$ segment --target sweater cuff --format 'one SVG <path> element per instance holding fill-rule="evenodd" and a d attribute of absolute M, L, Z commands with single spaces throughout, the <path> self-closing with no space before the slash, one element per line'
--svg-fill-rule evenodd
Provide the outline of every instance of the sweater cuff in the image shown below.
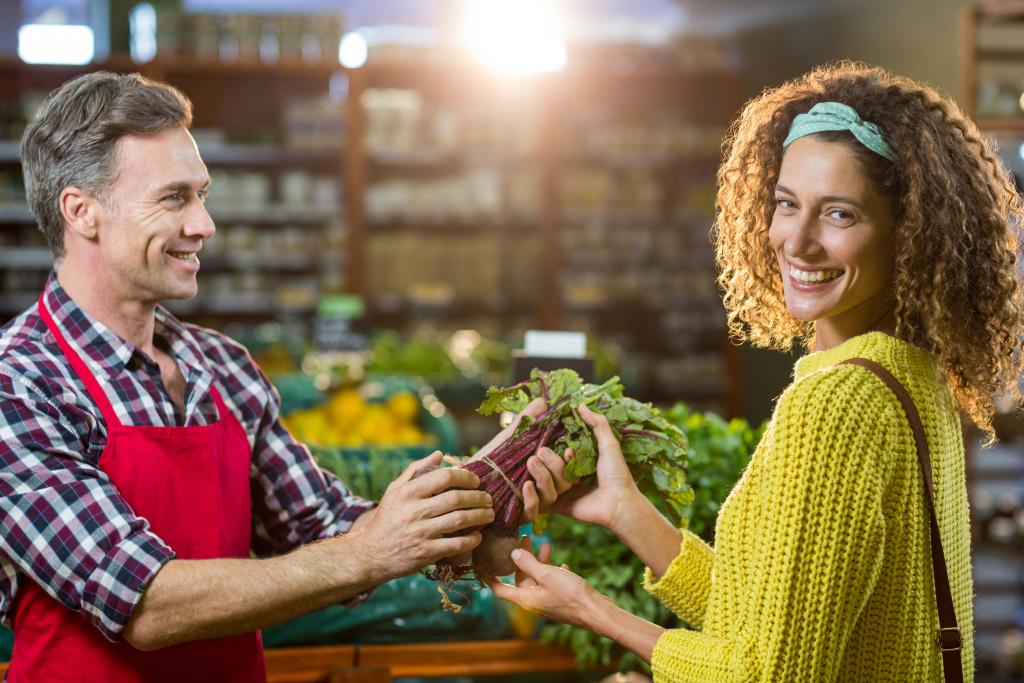
<path fill-rule="evenodd" d="M 748 675 L 752 670 L 747 655 L 751 654 L 737 640 L 711 637 L 686 629 L 673 629 L 665 631 L 659 638 L 652 653 L 651 666 L 655 681 L 729 681 L 754 680 Z"/>
<path fill-rule="evenodd" d="M 702 628 L 710 590 L 712 570 L 714 563 L 714 550 L 698 536 L 687 530 L 680 529 L 682 540 L 679 552 L 660 579 L 656 578 L 650 568 L 646 568 L 644 576 L 644 588 L 667 606 L 693 628 L 698 629 Z"/>

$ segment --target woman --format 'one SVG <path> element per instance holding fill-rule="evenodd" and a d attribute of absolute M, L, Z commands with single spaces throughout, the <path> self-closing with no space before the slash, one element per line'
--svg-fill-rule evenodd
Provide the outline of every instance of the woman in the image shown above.
<path fill-rule="evenodd" d="M 1013 388 L 1021 369 L 1021 289 L 1016 267 L 1016 225 L 1024 212 L 1009 176 L 975 127 L 952 102 L 929 88 L 873 67 L 842 63 L 817 69 L 750 102 L 730 133 L 718 179 L 717 259 L 731 333 L 742 341 L 785 350 L 799 339 L 812 352 L 800 360 L 749 466 L 720 511 L 714 549 L 687 530 L 675 530 L 637 490 L 606 419 L 581 407 L 580 413 L 597 434 L 600 453 L 596 486 L 566 494 L 555 506 L 561 512 L 611 529 L 649 566 L 644 585 L 690 626 L 666 631 L 618 608 L 565 568 L 552 567 L 525 550 L 516 551 L 517 585 L 493 584 L 497 595 L 553 619 L 581 626 L 615 640 L 651 662 L 656 681 L 937 681 L 943 675 L 929 537 L 929 514 L 912 430 L 896 394 L 871 371 L 843 361 L 862 357 L 882 365 L 906 388 L 923 424 L 934 478 L 937 518 L 961 640 L 960 659 L 966 680 L 974 679 L 968 506 L 959 410 L 992 437 L 993 398 Z"/>

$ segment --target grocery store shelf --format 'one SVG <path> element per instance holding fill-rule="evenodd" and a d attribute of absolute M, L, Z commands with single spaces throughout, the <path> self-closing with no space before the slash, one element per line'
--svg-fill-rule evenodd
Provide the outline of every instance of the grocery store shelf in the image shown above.
<path fill-rule="evenodd" d="M 37 301 L 38 297 L 38 293 L 33 294 L 27 293 L 19 293 L 15 294 L 8 294 L 0 295 L 0 312 L 10 316 L 19 313 L 27 308 Z"/>
<path fill-rule="evenodd" d="M 370 302 L 371 313 L 387 315 L 406 314 L 414 311 L 419 315 L 423 315 L 454 319 L 484 315 L 511 315 L 528 314 L 534 312 L 535 304 L 528 302 L 470 301 L 447 300 L 429 301 L 418 301 L 405 297 L 374 296 Z"/>
<path fill-rule="evenodd" d="M 980 60 L 988 61 L 1017 62 L 1024 61 L 1024 49 L 1004 48 L 996 48 L 978 48 L 976 52 L 976 57 Z"/>
<path fill-rule="evenodd" d="M 207 206 L 214 221 L 222 223 L 242 223 L 279 224 L 286 223 L 305 224 L 320 223 L 334 219 L 341 220 L 341 207 L 295 207 L 284 205 L 250 206 L 246 207 L 214 205 Z"/>
<path fill-rule="evenodd" d="M 243 76 L 328 78 L 335 73 L 345 71 L 344 67 L 332 60 L 313 64 L 288 60 L 268 64 L 257 61 L 239 61 L 228 63 L 193 57 L 161 57 L 153 61 L 142 63 L 136 62 L 126 55 L 116 55 L 102 62 L 95 62 L 85 65 L 60 65 L 32 64 L 31 68 L 34 76 L 51 76 L 60 82 L 81 73 L 101 69 L 127 73 L 138 72 L 151 77 L 166 78 L 176 75 L 186 74 L 190 77 L 206 76 L 215 77 L 230 77 Z M 21 74 L 26 68 L 25 63 L 16 57 L 2 57 L 0 61 L 0 72 L 11 71 Z"/>
<path fill-rule="evenodd" d="M 1015 20 L 1024 21 L 1024 3 L 1020 0 L 1005 0 L 998 2 L 985 2 L 978 5 L 977 10 L 982 18 L 989 19 L 995 19 L 1000 21 Z"/>
<path fill-rule="evenodd" d="M 422 148 L 424 149 L 392 150 L 375 150 L 369 154 L 368 159 L 371 164 L 382 167 L 414 168 L 431 167 L 441 165 L 450 165 L 458 159 L 458 154 L 442 149 Z"/>
<path fill-rule="evenodd" d="M 188 316 L 193 315 L 266 315 L 272 318 L 275 311 L 280 311 L 282 306 L 271 306 L 270 296 L 263 292 L 253 292 L 230 295 L 222 294 L 214 295 L 202 294 L 190 300 L 166 302 L 165 306 L 176 315 Z M 305 313 L 312 312 L 312 306 L 300 309 L 289 309 L 296 312 Z"/>
<path fill-rule="evenodd" d="M 31 212 L 25 204 L 16 204 L 6 203 L 0 205 L 0 223 L 17 224 L 32 224 L 36 222 L 34 217 Z"/>
<path fill-rule="evenodd" d="M 44 269 L 49 270 L 53 264 L 53 258 L 48 248 L 42 247 L 7 247 L 0 251 L 0 268 Z"/>
<path fill-rule="evenodd" d="M 342 154 L 342 150 L 308 151 L 291 150 L 285 147 L 261 145 L 205 144 L 200 143 L 200 152 L 204 161 L 209 165 L 220 166 L 307 166 L 319 164 L 340 164 Z"/>
<path fill-rule="evenodd" d="M 1019 117 L 978 117 L 975 121 L 979 128 L 984 131 L 1001 132 L 1024 132 L 1024 116 Z"/>
<path fill-rule="evenodd" d="M 340 266 L 343 259 L 341 254 L 328 256 L 320 255 L 314 256 L 304 253 L 289 253 L 267 254 L 252 253 L 246 254 L 219 254 L 199 255 L 203 270 L 223 270 L 242 271 L 246 270 L 279 271 L 313 271 L 319 268 Z"/>
<path fill-rule="evenodd" d="M 721 151 L 717 149 L 706 151 L 684 151 L 674 152 L 652 151 L 648 152 L 640 151 L 625 153 L 617 153 L 583 150 L 566 154 L 561 160 L 568 165 L 588 165 L 614 169 L 629 170 L 675 170 L 681 167 L 699 167 L 702 171 L 709 167 L 713 170 L 721 161 Z"/>
<path fill-rule="evenodd" d="M 0 163 L 5 163 L 18 162 L 20 159 L 20 145 L 18 141 L 12 140 L 0 140 Z"/>
<path fill-rule="evenodd" d="M 539 224 L 540 218 L 530 219 L 526 218 L 483 216 L 478 217 L 464 216 L 423 216 L 414 217 L 398 217 L 391 219 L 367 219 L 367 229 L 369 234 L 392 233 L 410 231 L 425 231 L 431 234 L 462 234 L 468 232 L 483 232 L 495 230 L 534 230 Z"/>
<path fill-rule="evenodd" d="M 165 306 L 177 316 L 199 316 L 203 315 L 226 316 L 261 316 L 272 317 L 283 310 L 281 305 L 271 306 L 269 302 L 271 298 L 265 293 L 259 292 L 231 295 L 215 295 L 201 293 L 196 297 L 186 301 L 173 301 L 165 302 Z M 37 300 L 39 294 L 20 293 L 0 295 L 0 313 L 11 316 L 25 310 Z M 298 308 L 292 308 L 288 311 L 306 314 L 313 312 L 313 306 Z"/>

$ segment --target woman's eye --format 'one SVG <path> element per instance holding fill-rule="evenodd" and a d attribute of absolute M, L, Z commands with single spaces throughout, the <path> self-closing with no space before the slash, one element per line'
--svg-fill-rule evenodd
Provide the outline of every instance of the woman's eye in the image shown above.
<path fill-rule="evenodd" d="M 795 208 L 795 204 L 790 200 L 783 198 L 776 198 L 776 204 L 777 208 L 791 209 Z"/>
<path fill-rule="evenodd" d="M 843 222 L 847 222 L 853 219 L 853 214 L 847 211 L 840 209 L 832 209 L 826 214 L 836 220 Z"/>

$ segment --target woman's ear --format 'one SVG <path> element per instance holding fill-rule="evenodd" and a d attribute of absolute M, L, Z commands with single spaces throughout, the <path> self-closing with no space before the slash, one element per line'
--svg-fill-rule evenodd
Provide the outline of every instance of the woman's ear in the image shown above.
<path fill-rule="evenodd" d="M 99 208 L 97 199 L 79 187 L 71 186 L 63 188 L 59 198 L 59 207 L 67 228 L 80 236 L 90 240 L 95 239 L 97 232 L 97 213 Z"/>

